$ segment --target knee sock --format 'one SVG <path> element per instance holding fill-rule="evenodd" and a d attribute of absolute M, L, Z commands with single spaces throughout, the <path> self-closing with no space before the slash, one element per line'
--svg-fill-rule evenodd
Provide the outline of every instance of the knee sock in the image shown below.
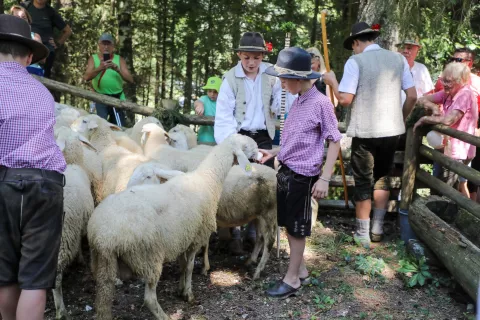
<path fill-rule="evenodd" d="M 373 219 L 371 231 L 374 234 L 380 235 L 383 234 L 383 230 L 384 218 L 387 210 L 385 209 L 380 209 L 374 208 L 373 211 Z"/>
<path fill-rule="evenodd" d="M 356 222 L 356 229 L 355 236 L 359 238 L 369 238 L 370 220 L 371 219 L 358 219 L 357 217 Z"/>

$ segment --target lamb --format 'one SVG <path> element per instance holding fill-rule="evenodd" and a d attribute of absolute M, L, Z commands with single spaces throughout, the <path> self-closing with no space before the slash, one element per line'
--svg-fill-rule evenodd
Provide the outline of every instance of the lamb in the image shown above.
<path fill-rule="evenodd" d="M 193 300 L 191 281 L 195 253 L 207 242 L 211 234 L 216 228 L 216 211 L 220 197 L 223 183 L 235 160 L 240 163 L 247 173 L 251 167 L 248 158 L 256 156 L 258 150 L 255 142 L 250 138 L 239 135 L 234 135 L 215 148 L 211 152 L 195 171 L 178 176 L 164 184 L 135 186 L 120 193 L 109 196 L 96 208 L 88 224 L 88 237 L 92 253 L 92 265 L 97 283 L 96 307 L 98 320 L 112 320 L 111 310 L 114 291 L 114 283 L 118 258 L 127 264 L 135 274 L 145 279 L 145 303 L 156 319 L 168 319 L 157 300 L 156 287 L 161 275 L 164 263 L 179 258 L 182 274 L 179 287 L 183 297 L 189 301 Z"/>
<path fill-rule="evenodd" d="M 53 292 L 56 310 L 56 319 L 68 318 L 68 314 L 64 304 L 62 290 L 62 281 L 63 273 L 67 266 L 71 264 L 77 256 L 81 260 L 83 260 L 81 253 L 81 242 L 82 236 L 86 236 L 87 224 L 90 217 L 94 209 L 94 203 L 91 191 L 90 173 L 85 167 L 83 160 L 83 151 L 82 143 L 90 147 L 90 143 L 67 127 L 62 127 L 58 132 L 57 143 L 64 154 L 67 164 L 65 175 L 66 183 L 64 189 L 64 220 L 57 266 L 56 286 Z"/>
<path fill-rule="evenodd" d="M 143 154 L 143 151 L 140 145 L 131 138 L 127 133 L 120 131 L 114 131 L 113 134 L 115 140 L 117 145 L 122 147 L 134 153 L 141 154 Z"/>
<path fill-rule="evenodd" d="M 199 151 L 197 152 L 207 153 L 211 150 L 212 146 L 208 145 L 197 145 L 197 136 L 195 132 L 189 127 L 181 124 L 177 124 L 176 126 L 171 129 L 168 133 L 170 138 L 170 145 L 178 149 L 184 150 Z M 186 139 L 181 139 L 183 135 Z"/>

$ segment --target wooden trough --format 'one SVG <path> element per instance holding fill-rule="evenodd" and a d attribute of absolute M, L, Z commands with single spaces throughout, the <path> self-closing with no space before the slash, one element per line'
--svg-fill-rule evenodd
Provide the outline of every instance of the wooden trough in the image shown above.
<path fill-rule="evenodd" d="M 409 212 L 409 221 L 412 228 L 420 239 L 430 248 L 468 294 L 475 300 L 477 299 L 477 291 L 480 274 L 480 219 L 463 208 L 459 208 L 455 202 L 438 196 L 431 196 L 423 198 L 418 198 L 411 204 Z"/>

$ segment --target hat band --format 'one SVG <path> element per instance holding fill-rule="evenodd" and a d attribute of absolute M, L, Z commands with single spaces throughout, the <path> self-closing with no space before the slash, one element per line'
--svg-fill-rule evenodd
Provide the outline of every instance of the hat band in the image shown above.
<path fill-rule="evenodd" d="M 247 49 L 256 49 L 256 50 L 260 49 L 264 51 L 265 51 L 267 50 L 263 47 L 253 46 L 240 46 L 239 45 L 238 50 Z"/>
<path fill-rule="evenodd" d="M 290 74 L 288 75 L 293 75 L 301 77 L 305 77 L 305 78 L 312 74 L 312 70 L 306 71 L 297 71 L 281 67 L 274 65 L 274 69 L 278 74 L 278 76 L 283 75 Z"/>

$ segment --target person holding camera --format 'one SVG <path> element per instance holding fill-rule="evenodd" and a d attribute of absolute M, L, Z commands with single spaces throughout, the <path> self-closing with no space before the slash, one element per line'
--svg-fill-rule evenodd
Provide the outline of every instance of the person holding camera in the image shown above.
<path fill-rule="evenodd" d="M 92 80 L 93 89 L 98 93 L 117 98 L 121 100 L 126 100 L 123 88 L 124 80 L 131 83 L 135 82 L 128 68 L 125 59 L 114 53 L 115 47 L 115 43 L 113 37 L 107 33 L 103 33 L 99 39 L 98 44 L 98 53 L 91 56 L 88 61 L 87 68 L 83 77 L 86 82 Z M 107 120 L 112 123 L 122 126 L 125 121 L 125 116 L 123 111 L 101 103 L 96 103 L 97 115 Z"/>

